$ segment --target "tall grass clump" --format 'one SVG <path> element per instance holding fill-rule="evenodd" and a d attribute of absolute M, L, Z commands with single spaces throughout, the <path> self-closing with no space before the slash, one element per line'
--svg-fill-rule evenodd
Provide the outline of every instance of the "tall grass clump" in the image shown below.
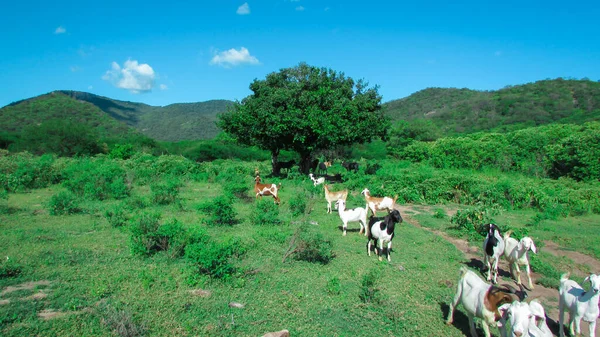
<path fill-rule="evenodd" d="M 304 193 L 296 193 L 290 198 L 289 203 L 289 207 L 291 211 L 293 216 L 296 217 L 303 215 L 304 215 L 307 209 L 307 204 L 308 196 Z"/>
<path fill-rule="evenodd" d="M 359 293 L 359 299 L 364 303 L 378 303 L 381 301 L 380 290 L 377 286 L 376 282 L 379 278 L 379 271 L 376 269 L 371 269 L 368 273 L 364 274 L 362 278 Z"/>
<path fill-rule="evenodd" d="M 79 213 L 83 210 L 79 206 L 79 201 L 76 195 L 68 191 L 61 191 L 51 197 L 48 203 L 48 210 L 51 215 L 66 215 Z"/>
<path fill-rule="evenodd" d="M 66 180 L 62 184 L 77 196 L 95 200 L 103 200 L 111 198 L 120 199 L 127 197 L 130 192 L 131 186 L 126 183 L 126 171 L 114 161 L 103 158 L 99 158 L 93 159 L 89 158 L 85 158 L 74 162 L 65 169 Z"/>
<path fill-rule="evenodd" d="M 237 213 L 233 206 L 233 198 L 229 195 L 220 195 L 209 201 L 198 206 L 198 210 L 204 213 L 208 216 L 204 223 L 209 225 L 226 226 L 230 226 L 235 224 L 239 221 L 236 219 Z"/>
<path fill-rule="evenodd" d="M 129 218 L 126 212 L 126 208 L 127 208 L 125 204 L 118 204 L 120 205 L 115 205 L 109 208 L 104 212 L 104 216 L 112 227 L 121 227 L 126 225 Z"/>
<path fill-rule="evenodd" d="M 0 189 L 0 214 L 4 214 L 8 213 L 9 209 L 8 204 L 8 193 L 6 190 L 2 189 Z"/>
<path fill-rule="evenodd" d="M 23 267 L 19 263 L 8 257 L 2 257 L 2 259 L 0 259 L 0 279 L 6 278 L 15 277 L 21 274 L 23 270 Z"/>

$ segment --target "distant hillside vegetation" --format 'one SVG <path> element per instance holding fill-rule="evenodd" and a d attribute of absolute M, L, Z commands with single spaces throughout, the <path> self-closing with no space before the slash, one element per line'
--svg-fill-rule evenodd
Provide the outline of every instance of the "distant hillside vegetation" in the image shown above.
<path fill-rule="evenodd" d="M 211 100 L 206 102 L 173 104 L 164 107 L 152 106 L 140 103 L 129 102 L 116 100 L 83 92 L 71 91 L 60 91 L 76 99 L 89 102 L 97 106 L 112 117 L 135 128 L 153 139 L 164 141 L 175 141 L 201 139 L 213 139 L 220 131 L 215 124 L 217 114 L 224 112 L 234 102 L 226 100 Z"/>
<path fill-rule="evenodd" d="M 523 85 L 511 86 L 495 91 L 480 91 L 451 88 L 430 88 L 422 90 L 405 98 L 383 104 L 387 114 L 395 121 L 423 119 L 432 121 L 446 136 L 481 131 L 490 131 L 503 132 L 556 122 L 581 124 L 588 121 L 600 120 L 600 83 L 587 80 L 572 80 L 556 79 L 540 81 Z"/>
<path fill-rule="evenodd" d="M 24 129 L 31 126 L 42 124 L 49 121 L 67 121 L 78 124 L 86 125 L 93 128 L 101 135 L 106 135 L 115 136 L 128 134 L 134 131 L 127 126 L 108 115 L 98 107 L 87 102 L 78 101 L 60 92 L 53 92 L 51 93 L 16 102 L 6 106 L 0 109 L 0 131 L 7 133 L 19 133 Z"/>

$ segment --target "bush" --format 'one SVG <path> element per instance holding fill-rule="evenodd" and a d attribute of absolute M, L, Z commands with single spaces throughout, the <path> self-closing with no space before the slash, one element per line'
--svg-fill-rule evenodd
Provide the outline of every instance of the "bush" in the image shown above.
<path fill-rule="evenodd" d="M 68 191 L 62 191 L 52 196 L 48 204 L 49 213 L 52 215 L 56 215 L 73 214 L 79 213 L 82 211 L 79 207 L 79 202 L 76 196 L 72 193 Z"/>
<path fill-rule="evenodd" d="M 278 206 L 273 203 L 270 199 L 261 199 L 256 201 L 255 207 L 252 211 L 251 216 L 251 221 L 255 224 L 272 226 L 281 224 L 282 221 L 279 218 L 279 210 Z"/>
<path fill-rule="evenodd" d="M 154 183 L 150 185 L 152 193 L 152 200 L 154 204 L 161 205 L 166 205 L 174 203 L 177 199 L 179 194 L 179 190 L 181 183 L 177 180 L 172 178 L 167 180 L 166 182 L 160 182 Z"/>
<path fill-rule="evenodd" d="M 186 245 L 200 238 L 192 236 L 188 231 L 186 231 L 183 227 L 176 219 L 172 219 L 163 224 L 160 223 L 160 214 L 156 213 L 142 213 L 131 221 L 131 233 L 130 240 L 132 253 L 136 255 L 149 256 L 160 251 L 167 251 L 169 256 L 174 257 L 182 256 Z"/>
<path fill-rule="evenodd" d="M 487 234 L 483 225 L 485 224 L 494 222 L 492 216 L 498 214 L 498 210 L 494 208 L 478 207 L 466 209 L 456 211 L 458 212 L 451 218 L 451 223 L 455 224 L 457 229 L 467 233 L 470 237 L 484 236 Z"/>
<path fill-rule="evenodd" d="M 296 217 L 305 214 L 307 206 L 307 196 L 303 193 L 296 193 L 290 198 L 289 203 L 289 207 L 292 213 L 292 215 Z"/>
<path fill-rule="evenodd" d="M 295 260 L 299 260 L 316 263 L 326 264 L 332 260 L 335 256 L 332 250 L 332 242 L 324 237 L 322 234 L 305 224 L 298 229 L 290 241 L 290 248 L 285 256 L 293 254 Z"/>
<path fill-rule="evenodd" d="M 240 244 L 239 240 L 232 239 L 224 242 L 216 242 L 206 238 L 202 242 L 198 242 L 190 244 L 185 247 L 185 256 L 188 261 L 192 263 L 195 271 L 201 274 L 220 279 L 228 279 L 232 277 L 236 271 L 236 269 L 232 262 L 234 257 L 239 257 L 244 254 L 245 250 Z"/>
<path fill-rule="evenodd" d="M 0 261 L 0 279 L 5 278 L 14 277 L 20 275 L 22 272 L 23 267 L 12 259 L 11 259 L 7 257 L 6 258 L 2 258 Z"/>
<path fill-rule="evenodd" d="M 126 182 L 126 177 L 125 170 L 116 163 L 112 161 L 104 159 L 82 159 L 65 168 L 65 173 L 67 180 L 62 184 L 72 192 L 81 197 L 92 199 L 102 200 L 110 198 L 120 199 L 128 196 L 130 192 L 130 187 Z"/>
<path fill-rule="evenodd" d="M 380 302 L 380 298 L 379 289 L 376 285 L 376 281 L 379 277 L 379 273 L 376 269 L 371 269 L 367 274 L 363 275 L 360 288 L 359 296 L 360 300 L 364 303 L 376 303 Z"/>
<path fill-rule="evenodd" d="M 233 198 L 226 195 L 222 195 L 215 198 L 211 201 L 202 204 L 197 208 L 209 216 L 206 220 L 206 224 L 211 225 L 233 225 L 237 223 L 237 219 L 236 218 L 237 214 L 233 206 Z"/>
<path fill-rule="evenodd" d="M 120 227 L 124 226 L 127 222 L 128 218 L 124 210 L 124 205 L 123 204 L 119 205 L 116 205 L 105 211 L 104 215 L 107 220 L 112 227 Z"/>

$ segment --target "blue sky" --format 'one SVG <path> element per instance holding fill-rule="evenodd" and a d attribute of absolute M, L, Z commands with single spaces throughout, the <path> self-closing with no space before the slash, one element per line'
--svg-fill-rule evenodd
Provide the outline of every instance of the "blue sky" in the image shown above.
<path fill-rule="evenodd" d="M 104 1 L 22 2 L 12 1 L 3 5 L 0 14 L 0 106 L 22 99 L 61 89 L 85 91 L 117 99 L 157 105 L 218 99 L 241 99 L 251 93 L 248 87 L 254 78 L 263 79 L 269 73 L 303 62 L 340 71 L 355 79 L 363 78 L 372 85 L 379 85 L 384 102 L 404 97 L 427 87 L 453 87 L 489 90 L 550 78 L 563 77 L 600 79 L 600 1 L 555 2 L 551 1 L 499 1 L 487 3 L 483 1 L 369 1 L 263 0 L 163 1 L 159 3 L 108 0 Z"/>

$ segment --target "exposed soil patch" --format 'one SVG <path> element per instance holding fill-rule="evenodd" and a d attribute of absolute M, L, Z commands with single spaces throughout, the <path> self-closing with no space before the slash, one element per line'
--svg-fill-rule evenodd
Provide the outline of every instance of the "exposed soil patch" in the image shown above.
<path fill-rule="evenodd" d="M 25 298 L 25 300 L 38 300 L 45 299 L 48 295 L 45 293 L 40 291 L 40 292 L 34 294 Z"/>
<path fill-rule="evenodd" d="M 397 208 L 401 213 L 405 221 L 417 227 L 433 233 L 443 238 L 454 245 L 458 249 L 464 253 L 466 258 L 469 262 L 465 263 L 470 267 L 481 270 L 483 263 L 482 253 L 480 252 L 480 248 L 471 246 L 467 240 L 452 237 L 444 232 L 423 227 L 411 215 L 421 214 L 420 210 L 416 210 L 409 206 L 403 206 L 397 205 Z M 533 290 L 527 291 L 529 300 L 537 298 L 544 306 L 546 310 L 547 322 L 548 326 L 557 337 L 559 333 L 558 320 L 559 315 L 558 304 L 558 289 L 548 288 L 538 284 L 535 284 L 535 280 L 539 279 L 541 275 L 532 271 L 532 279 L 535 286 Z M 544 250 L 554 255 L 565 255 L 578 263 L 589 265 L 593 273 L 600 271 L 600 261 L 586 255 L 572 251 L 562 249 L 556 244 L 550 241 L 545 241 L 545 245 Z M 507 283 L 506 280 L 511 280 L 508 263 L 503 258 L 499 264 L 499 283 Z M 588 332 L 588 323 L 582 321 L 581 326 L 581 332 Z M 526 277 L 522 268 L 521 277 L 521 281 L 526 283 Z M 596 328 L 596 335 L 600 335 L 600 323 Z M 565 320 L 568 320 L 568 313 L 565 313 Z M 517 282 L 512 281 L 512 285 Z"/>
<path fill-rule="evenodd" d="M 34 289 L 38 286 L 48 286 L 52 283 L 51 282 L 47 280 L 39 280 L 41 281 L 28 282 L 24 283 L 14 286 L 9 286 L 5 288 L 1 293 L 0 291 L 0 296 L 13 292 L 23 290 L 32 290 Z"/>
<path fill-rule="evenodd" d="M 577 263 L 581 264 L 585 264 L 591 268 L 591 272 L 596 274 L 600 273 L 600 261 L 590 256 L 581 253 L 566 249 L 562 248 L 557 244 L 551 241 L 544 241 L 544 251 L 556 256 L 565 256 L 569 258 Z"/>
<path fill-rule="evenodd" d="M 195 290 L 190 290 L 190 293 L 196 296 L 203 297 L 209 297 L 211 296 L 211 292 L 207 290 L 199 289 L 193 289 Z"/>
<path fill-rule="evenodd" d="M 5 305 L 10 303 L 10 300 L 6 300 L 8 299 L 4 300 L 0 300 L 0 305 Z"/>
<path fill-rule="evenodd" d="M 43 320 L 49 320 L 66 316 L 68 314 L 67 313 L 59 311 L 55 311 L 54 309 L 46 309 L 38 313 L 38 317 Z"/>

